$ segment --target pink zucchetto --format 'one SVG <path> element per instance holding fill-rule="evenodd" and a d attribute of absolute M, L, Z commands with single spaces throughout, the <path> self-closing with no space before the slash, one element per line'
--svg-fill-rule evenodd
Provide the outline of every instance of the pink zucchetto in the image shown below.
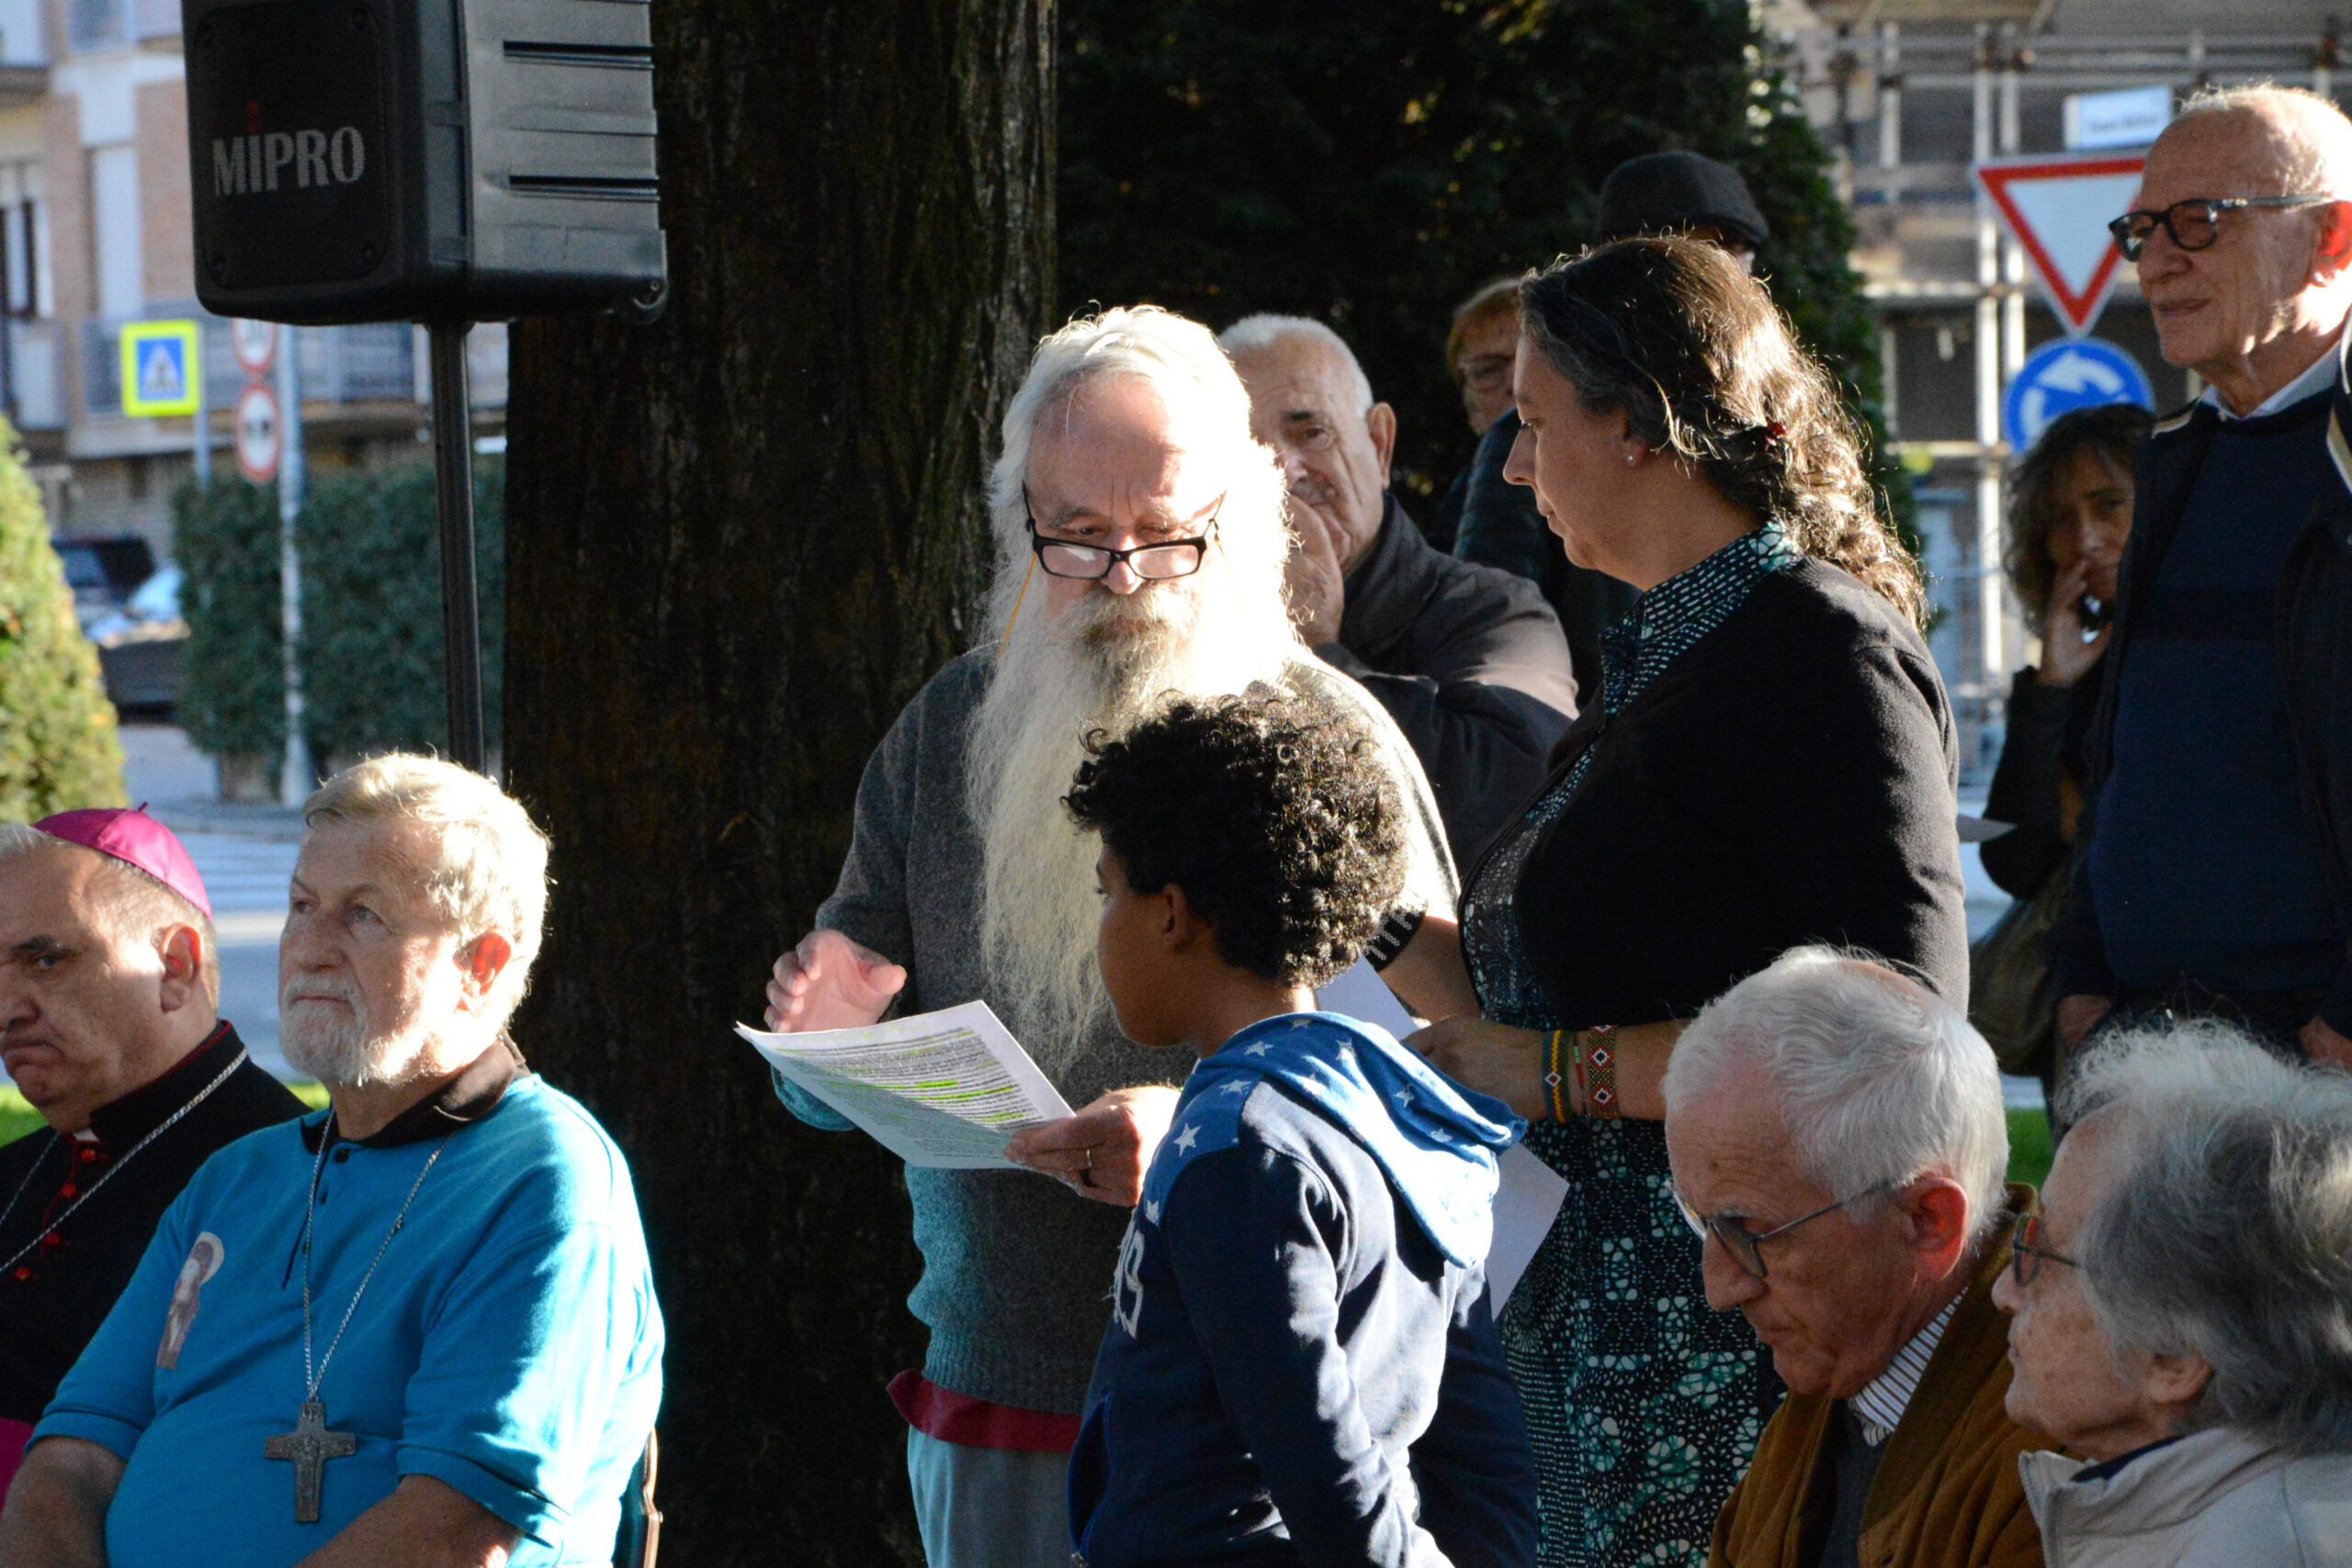
<path fill-rule="evenodd" d="M 170 829 L 141 809 L 87 808 L 57 813 L 32 825 L 39 831 L 88 848 L 131 865 L 162 882 L 211 919 L 212 912 L 204 883 L 183 844 Z"/>

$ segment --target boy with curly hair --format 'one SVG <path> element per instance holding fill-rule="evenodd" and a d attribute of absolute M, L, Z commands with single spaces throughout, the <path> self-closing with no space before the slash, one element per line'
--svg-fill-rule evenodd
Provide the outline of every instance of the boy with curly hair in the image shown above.
<path fill-rule="evenodd" d="M 1069 1481 L 1075 1560 L 1101 1568 L 1142 1564 L 1532 1564 L 1535 1549 L 1534 1477 L 1520 1411 L 1487 1309 L 1484 1276 L 1498 1156 L 1523 1129 L 1505 1105 L 1453 1086 L 1381 1029 L 1314 1009 L 1313 991 L 1363 954 L 1397 892 L 1404 845 L 1399 802 L 1354 720 L 1327 704 L 1252 688 L 1244 695 L 1176 704 L 1116 741 L 1093 740 L 1066 803 L 1081 826 L 1101 835 L 1099 964 L 1122 1031 L 1145 1046 L 1187 1048 L 1200 1055 L 1148 1175 L 1114 1272 L 1113 1317 L 1098 1359 Z"/>

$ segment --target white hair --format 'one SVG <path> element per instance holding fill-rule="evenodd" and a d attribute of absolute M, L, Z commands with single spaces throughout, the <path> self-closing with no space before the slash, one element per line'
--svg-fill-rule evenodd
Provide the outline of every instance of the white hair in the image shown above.
<path fill-rule="evenodd" d="M 2214 196 L 2307 194 L 2352 199 L 2352 122 L 2332 100 L 2306 89 L 2265 82 L 2244 85 L 2203 88 L 2192 94 L 2177 110 L 2172 126 L 2225 118 L 2259 119 L 2277 141 L 2284 161 L 2280 174 L 2286 188 L 2277 192 L 2213 192 Z"/>
<path fill-rule="evenodd" d="M 1788 1138 L 1798 1163 L 1814 1179 L 1841 1200 L 1937 1173 L 1956 1181 L 1969 1196 L 1972 1245 L 1986 1236 L 2002 1213 L 2009 1140 L 1995 1055 L 1959 1007 L 1873 959 L 1820 946 L 1792 950 L 1708 1004 L 1674 1046 L 1663 1087 L 1668 1113 L 1698 1098 L 1728 1068 L 1748 1066 L 1773 1086 Z"/>
<path fill-rule="evenodd" d="M 503 1024 L 527 990 L 528 976 L 541 943 L 548 898 L 549 842 L 523 807 L 492 781 L 453 763 L 421 755 L 391 753 L 365 760 L 334 774 L 309 797 L 302 809 L 306 827 L 326 819 L 368 824 L 382 821 L 413 822 L 431 834 L 434 860 L 420 869 L 427 899 L 463 943 L 495 930 L 512 943 L 512 955 L 500 979 L 497 1004 L 488 1015 L 494 1027 Z"/>
<path fill-rule="evenodd" d="M 1229 357 L 1238 360 L 1242 355 L 1268 350 L 1289 341 L 1307 341 L 1318 345 L 1345 368 L 1355 412 L 1367 414 L 1375 402 L 1374 393 L 1353 351 L 1341 336 L 1326 323 L 1306 317 L 1261 312 L 1238 320 L 1217 335 L 1217 344 Z"/>
<path fill-rule="evenodd" d="M 1130 379 L 1150 387 L 1188 437 L 1188 450 L 1219 472 L 1224 499 L 1217 513 L 1216 560 L 1203 565 L 1204 573 L 1223 567 L 1244 603 L 1258 603 L 1268 589 L 1279 594 L 1294 538 L 1288 525 L 1285 481 L 1276 460 L 1250 434 L 1250 396 L 1216 341 L 1202 324 L 1159 307 L 1143 304 L 1078 317 L 1040 341 L 1024 380 L 1008 406 L 1002 423 L 1003 447 L 989 476 L 989 495 L 998 553 L 988 616 L 988 645 L 993 646 L 1007 634 L 1032 563 L 1024 495 L 1032 443 L 1041 423 L 1053 413 L 1065 412 L 1085 388 L 1099 380 Z"/>
<path fill-rule="evenodd" d="M 86 912 L 113 935 L 148 941 L 168 928 L 184 924 L 196 929 L 202 940 L 198 981 L 208 1006 L 217 1008 L 220 989 L 217 931 L 210 917 L 167 883 L 126 861 L 23 823 L 0 823 L 0 863 L 54 844 L 94 856 L 98 863 L 92 886 L 99 890 L 100 907 Z"/>
<path fill-rule="evenodd" d="M 2213 1371 L 2188 1415 L 2192 1427 L 2233 1427 L 2293 1452 L 2352 1452 L 2352 1083 L 2337 1073 L 2285 1062 L 2225 1025 L 2200 1023 L 2115 1035 L 2081 1058 L 2062 1101 L 2109 1143 L 2111 1181 L 2074 1243 L 2087 1296 L 2115 1360 L 2137 1353 L 2199 1356 Z"/>
<path fill-rule="evenodd" d="M 966 799 L 983 844 L 979 933 L 992 1001 L 1050 1077 L 1065 1078 L 1108 1010 L 1094 958 L 1099 910 L 1092 869 L 1098 847 L 1061 806 L 1093 730 L 1116 738 L 1173 694 L 1224 695 L 1280 676 L 1292 660 L 1305 657 L 1284 604 L 1283 567 L 1291 547 L 1283 475 L 1272 454 L 1250 435 L 1250 399 L 1229 362 L 1200 323 L 1147 305 L 1079 318 L 1044 340 L 1004 418 L 1004 447 L 989 480 L 999 556 L 989 618 L 997 667 L 969 728 Z M 1032 561 L 1023 492 L 1034 435 L 1046 419 L 1067 414 L 1091 384 L 1114 378 L 1140 382 L 1157 395 L 1184 451 L 1188 482 L 1222 492 L 1213 546 L 1196 575 L 1122 596 L 1090 592 L 1057 616 L 1046 614 L 1042 590 L 1015 615 Z"/>

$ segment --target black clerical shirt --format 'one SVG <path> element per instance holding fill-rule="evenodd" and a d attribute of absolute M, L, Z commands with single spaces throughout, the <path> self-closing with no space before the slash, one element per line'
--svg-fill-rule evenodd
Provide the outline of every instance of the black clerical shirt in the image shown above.
<path fill-rule="evenodd" d="M 248 1059 L 212 1093 L 142 1151 L 68 1217 L 64 1212 L 152 1132 L 215 1081 L 243 1047 L 225 1021 L 205 1043 L 157 1080 L 97 1110 L 92 1116 L 93 1139 L 79 1139 L 40 1129 L 0 1148 L 0 1208 L 23 1189 L 0 1228 L 0 1261 L 35 1242 L 32 1253 L 0 1271 L 0 1418 L 34 1422 L 129 1280 L 169 1204 L 210 1154 L 246 1134 L 304 1113 L 304 1105 L 266 1071 Z"/>

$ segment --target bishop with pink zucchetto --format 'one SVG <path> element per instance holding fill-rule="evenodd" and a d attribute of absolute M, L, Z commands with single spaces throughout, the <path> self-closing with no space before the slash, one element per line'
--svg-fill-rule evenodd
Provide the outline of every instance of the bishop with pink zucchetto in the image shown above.
<path fill-rule="evenodd" d="M 0 824 L 0 1065 L 48 1124 L 0 1148 L 0 1496 L 5 1496 L 34 1422 L 129 1280 L 164 1210 L 211 1153 L 245 1134 L 301 1113 L 302 1103 L 252 1061 L 233 1028 L 218 1017 L 219 965 L 209 899 L 201 878 L 179 839 L 143 811 L 96 807 L 61 813 L 31 825 Z"/>

